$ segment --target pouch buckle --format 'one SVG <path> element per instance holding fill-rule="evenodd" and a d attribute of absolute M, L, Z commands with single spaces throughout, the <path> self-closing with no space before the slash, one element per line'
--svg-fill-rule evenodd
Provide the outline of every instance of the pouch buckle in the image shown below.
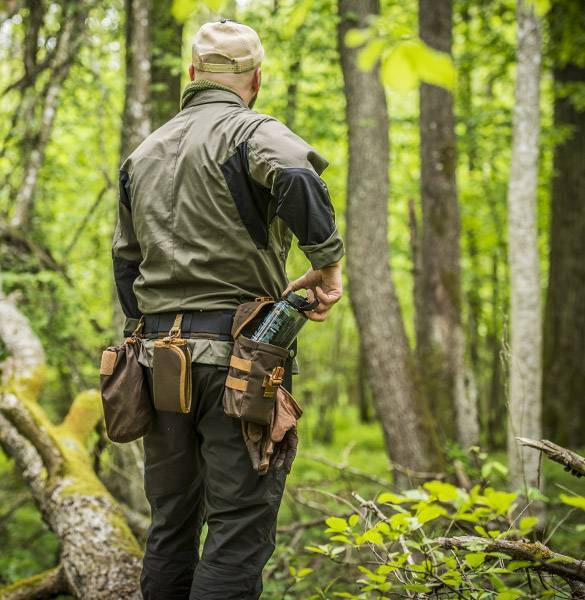
<path fill-rule="evenodd" d="M 274 397 L 276 391 L 280 386 L 283 382 L 284 371 L 284 367 L 278 366 L 274 367 L 270 375 L 266 375 L 263 384 L 265 389 L 264 393 L 264 397 Z"/>

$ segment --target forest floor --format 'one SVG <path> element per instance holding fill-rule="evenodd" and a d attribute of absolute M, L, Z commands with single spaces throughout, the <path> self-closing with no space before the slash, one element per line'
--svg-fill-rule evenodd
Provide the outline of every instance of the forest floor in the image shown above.
<path fill-rule="evenodd" d="M 336 411 L 335 434 L 330 444 L 320 441 L 313 433 L 323 429 L 317 421 L 317 412 L 305 411 L 300 430 L 300 450 L 289 478 L 279 517 L 278 546 L 265 571 L 265 591 L 262 597 L 267 600 L 307 599 L 320 586 L 337 577 L 341 580 L 348 576 L 335 564 L 306 550 L 305 547 L 327 542 L 324 520 L 331 515 L 347 515 L 351 513 L 351 505 L 358 506 L 352 491 L 368 500 L 376 498 L 378 494 L 389 489 L 383 481 L 391 482 L 379 423 L 359 423 L 355 409 L 345 407 Z M 8 458 L 0 451 L 0 582 L 7 583 L 38 573 L 56 564 L 59 552 L 58 539 L 44 525 L 20 476 Z M 583 511 L 570 511 L 557 499 L 560 493 L 576 493 L 585 495 L 585 480 L 579 480 L 566 473 L 560 465 L 544 460 L 545 495 L 548 499 L 545 530 L 542 539 L 546 539 L 553 533 L 547 544 L 554 550 L 577 557 L 585 556 L 585 535 L 575 535 L 575 528 L 583 522 Z M 294 584 L 289 569 L 313 568 L 313 572 Z M 505 488 L 505 479 L 493 468 L 489 484 L 498 489 Z M 488 461 L 499 464 L 505 460 L 505 454 L 496 452 L 489 455 Z M 479 474 L 479 466 L 472 463 L 466 465 L 473 480 Z M 317 522 L 311 527 L 297 527 L 300 522 Z M 454 457 L 465 456 L 454 448 Z"/>

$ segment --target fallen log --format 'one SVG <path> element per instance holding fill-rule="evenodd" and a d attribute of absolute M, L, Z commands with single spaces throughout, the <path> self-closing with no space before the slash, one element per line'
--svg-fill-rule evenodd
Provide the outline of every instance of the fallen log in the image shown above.
<path fill-rule="evenodd" d="M 140 599 L 139 576 L 142 552 L 125 519 L 123 509 L 107 490 L 94 472 L 87 440 L 102 416 L 99 394 L 96 390 L 85 391 L 75 398 L 67 415 L 61 424 L 53 424 L 37 401 L 45 379 L 44 358 L 41 345 L 26 319 L 10 299 L 0 293 L 0 337 L 11 356 L 2 364 L 3 384 L 0 393 L 0 445 L 15 461 L 31 491 L 34 500 L 48 526 L 61 540 L 60 566 L 37 577 L 0 588 L 0 600 L 26 599 L 42 597 L 37 590 L 49 587 L 85 600 L 124 599 Z"/>

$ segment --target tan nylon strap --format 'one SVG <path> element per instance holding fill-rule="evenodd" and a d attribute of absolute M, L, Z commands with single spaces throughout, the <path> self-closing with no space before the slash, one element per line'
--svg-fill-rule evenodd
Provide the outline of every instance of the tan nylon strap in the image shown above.
<path fill-rule="evenodd" d="M 239 326 L 233 333 L 234 340 L 240 334 L 244 327 L 254 319 L 258 314 L 262 308 L 268 304 L 274 303 L 273 299 L 268 301 L 259 301 L 257 306 Z"/>
<path fill-rule="evenodd" d="M 182 313 L 178 313 L 175 317 L 173 324 L 169 333 L 170 336 L 179 336 L 180 334 L 180 329 L 182 322 L 183 315 Z"/>
<path fill-rule="evenodd" d="M 235 356 L 236 355 L 231 355 L 230 360 L 230 366 L 235 368 L 241 371 L 249 373 L 251 370 L 252 361 Z"/>
<path fill-rule="evenodd" d="M 229 388 L 244 392 L 246 391 L 248 383 L 246 380 L 239 379 L 228 375 L 225 382 L 225 386 Z"/>

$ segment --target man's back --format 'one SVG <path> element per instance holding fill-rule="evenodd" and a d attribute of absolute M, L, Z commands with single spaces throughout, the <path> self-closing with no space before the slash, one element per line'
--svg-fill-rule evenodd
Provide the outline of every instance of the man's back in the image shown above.
<path fill-rule="evenodd" d="M 328 164 L 316 151 L 274 118 L 251 111 L 237 93 L 217 86 L 207 90 L 204 83 L 183 105 L 183 110 L 144 141 L 123 164 L 121 174 L 121 201 L 129 210 L 133 232 L 118 228 L 113 251 L 122 257 L 134 245 L 140 248 L 139 273 L 133 285 L 140 313 L 152 313 L 186 310 L 235 308 L 239 303 L 261 296 L 278 297 L 287 284 L 285 265 L 292 238 L 290 229 L 278 213 L 293 181 L 308 171 L 313 185 L 324 185 L 318 176 Z M 310 245 L 321 242 L 334 231 L 333 213 L 329 206 L 321 206 L 324 218 L 318 239 L 299 240 Z M 295 210 L 301 213 L 309 207 L 298 206 Z"/>

